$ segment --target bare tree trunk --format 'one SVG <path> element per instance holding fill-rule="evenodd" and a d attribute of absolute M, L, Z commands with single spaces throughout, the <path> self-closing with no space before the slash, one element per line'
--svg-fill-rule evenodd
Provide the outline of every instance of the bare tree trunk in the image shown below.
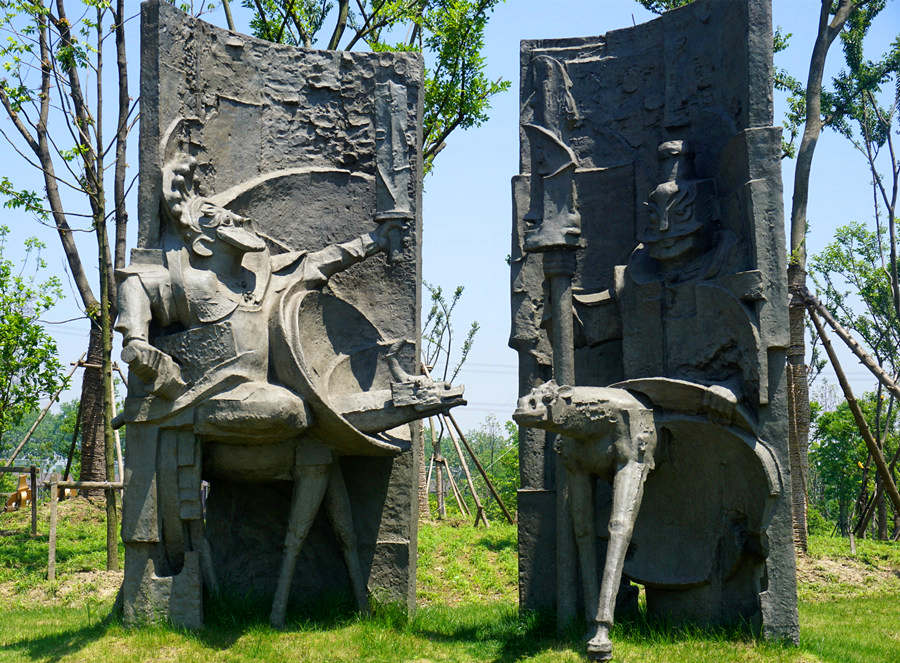
<path fill-rule="evenodd" d="M 791 212 L 790 253 L 788 280 L 791 293 L 806 286 L 806 244 L 808 195 L 813 155 L 824 124 L 822 117 L 822 83 L 828 50 L 850 15 L 859 5 L 859 1 L 839 0 L 833 19 L 831 18 L 832 0 L 821 0 L 817 34 L 810 60 L 806 92 L 806 113 L 804 129 L 797 155 Z M 792 506 L 795 545 L 804 552 L 807 548 L 806 498 L 806 479 L 808 466 L 809 401 L 805 352 L 805 310 L 801 302 L 792 297 L 789 313 L 790 327 L 787 374 L 787 386 L 789 394 L 789 457 L 791 476 Z"/>
<path fill-rule="evenodd" d="M 103 356 L 103 349 L 101 331 L 98 325 L 91 323 L 86 366 L 82 375 L 81 408 L 81 416 L 80 427 L 82 432 L 81 453 L 81 466 L 80 481 L 107 481 L 106 470 L 104 435 L 104 410 L 105 402 L 101 367 Z M 86 496 L 95 497 L 102 495 L 102 489 L 84 490 Z"/>
<path fill-rule="evenodd" d="M 793 301 L 789 311 L 790 333 L 790 343 L 787 355 L 787 375 L 789 430 L 789 457 L 791 481 L 791 500 L 793 520 L 793 532 L 795 547 L 806 552 L 808 544 L 807 511 L 808 441 L 810 422 L 810 416 L 807 374 L 807 367 L 805 363 L 805 309 L 802 302 L 796 305 Z M 799 284 L 805 284 L 806 272 L 793 265 L 789 269 L 789 278 L 794 286 L 793 281 L 799 279 Z"/>

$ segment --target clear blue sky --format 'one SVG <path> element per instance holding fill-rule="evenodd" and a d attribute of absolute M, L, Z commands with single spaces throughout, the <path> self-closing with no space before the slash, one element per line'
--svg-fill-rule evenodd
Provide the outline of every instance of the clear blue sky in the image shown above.
<path fill-rule="evenodd" d="M 490 413 L 502 421 L 510 417 L 517 397 L 516 354 L 507 348 L 509 325 L 509 274 L 505 259 L 510 249 L 510 178 L 517 172 L 518 138 L 518 83 L 519 43 L 521 39 L 595 35 L 653 18 L 635 2 L 624 0 L 560 0 L 551 3 L 534 0 L 508 0 L 497 9 L 487 29 L 487 67 L 489 76 L 513 81 L 510 91 L 494 99 L 490 120 L 481 127 L 453 135 L 436 162 L 435 173 L 425 181 L 424 212 L 424 274 L 427 281 L 451 289 L 461 283 L 466 289 L 455 320 L 460 336 L 473 319 L 482 325 L 468 363 L 457 380 L 466 384 L 469 407 L 455 411 L 464 429 L 475 427 Z M 809 212 L 811 252 L 821 250 L 837 226 L 853 219 L 868 221 L 872 218 L 870 182 L 862 158 L 841 137 L 825 132 L 815 157 Z M 804 81 L 820 3 L 812 0 L 774 0 L 775 24 L 793 34 L 788 51 L 776 55 L 776 63 Z M 14 258 L 25 236 L 37 234 L 48 243 L 47 259 L 51 268 L 62 273 L 64 261 L 56 234 L 20 214 L 3 209 L 0 222 L 12 228 L 6 253 Z M 58 340 L 63 361 L 74 361 L 86 346 L 87 323 L 83 320 L 49 327 Z M 899 3 L 891 2 L 869 39 L 871 57 L 879 55 L 896 35 L 900 20 Z M 7 144 L 0 145 L 0 172 L 21 185 L 40 190 L 40 182 L 26 171 Z M 77 294 L 67 285 L 67 299 L 46 319 L 59 320 L 80 316 Z M 138 75 L 137 22 L 129 23 L 131 78 L 135 90 Z M 872 388 L 873 383 L 863 369 L 848 359 L 845 366 L 859 391 Z M 232 0 L 238 31 L 247 31 L 247 13 Z M 96 253 L 90 234 L 79 238 L 86 262 Z M 784 186 L 789 207 L 793 162 L 784 161 Z M 132 243 L 138 226 L 134 195 L 129 206 Z M 842 57 L 836 44 L 829 59 L 831 72 L 837 71 Z M 219 10 L 204 18 L 224 27 L 224 14 Z M 132 139 L 130 163 L 136 167 L 136 132 Z M 783 100 L 777 99 L 775 123 L 781 123 Z M 0 128 L 10 129 L 8 120 L 0 118 Z M 67 397 L 78 397 L 75 389 Z"/>

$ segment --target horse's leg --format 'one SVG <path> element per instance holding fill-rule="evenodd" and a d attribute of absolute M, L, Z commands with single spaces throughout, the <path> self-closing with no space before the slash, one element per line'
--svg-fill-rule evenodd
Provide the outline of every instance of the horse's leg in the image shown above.
<path fill-rule="evenodd" d="M 215 572 L 212 561 L 212 556 L 208 540 L 205 535 L 205 528 L 202 520 L 193 520 L 187 521 L 188 525 L 192 549 L 198 550 L 200 554 L 200 562 L 203 579 L 209 591 L 214 594 L 218 593 L 219 589 Z"/>
<path fill-rule="evenodd" d="M 594 504 L 592 485 L 593 476 L 583 471 L 569 471 L 569 498 L 572 521 L 579 559 L 585 605 L 585 619 L 590 623 L 596 613 L 598 597 L 598 579 L 596 555 L 596 540 Z"/>
<path fill-rule="evenodd" d="M 342 550 L 356 601 L 360 612 L 368 614 L 368 600 L 366 583 L 360 566 L 357 540 L 353 524 L 351 505 L 339 463 L 335 462 L 331 468 L 325 500 L 326 509 Z"/>
<path fill-rule="evenodd" d="M 615 603 L 621 580 L 625 555 L 630 542 L 642 497 L 644 484 L 650 469 L 647 463 L 630 460 L 616 471 L 613 486 L 612 512 L 609 524 L 609 539 L 596 616 L 596 632 L 588 643 L 588 654 L 595 660 L 608 660 L 612 654 L 612 647 L 609 637 L 609 630 L 613 623 Z"/>
<path fill-rule="evenodd" d="M 278 629 L 284 626 L 285 614 L 297 557 L 322 502 L 328 483 L 331 464 L 302 465 L 298 463 L 295 467 L 295 476 L 291 506 L 280 573 L 273 602 L 270 618 L 270 623 Z"/>

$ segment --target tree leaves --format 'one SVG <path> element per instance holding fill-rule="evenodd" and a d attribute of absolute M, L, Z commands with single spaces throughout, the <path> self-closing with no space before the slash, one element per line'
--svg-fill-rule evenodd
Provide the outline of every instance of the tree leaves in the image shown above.
<path fill-rule="evenodd" d="M 40 316 L 55 305 L 62 296 L 61 283 L 54 275 L 40 282 L 37 277 L 42 265 L 39 254 L 42 245 L 35 239 L 26 243 L 26 257 L 18 268 L 12 262 L 1 257 L 8 229 L 0 225 L 0 442 L 6 429 L 18 424 L 25 415 L 38 407 L 41 398 L 56 391 L 65 381 L 55 342 L 40 323 Z"/>

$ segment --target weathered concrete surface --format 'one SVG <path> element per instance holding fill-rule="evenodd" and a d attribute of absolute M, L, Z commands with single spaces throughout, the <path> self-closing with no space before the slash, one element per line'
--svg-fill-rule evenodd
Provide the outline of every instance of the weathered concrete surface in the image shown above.
<path fill-rule="evenodd" d="M 699 0 L 648 23 L 596 37 L 521 42 L 521 174 L 513 179 L 514 223 L 511 256 L 512 329 L 509 344 L 520 353 L 520 396 L 552 378 L 551 322 L 541 256 L 526 251 L 543 214 L 577 216 L 581 236 L 573 282 L 575 385 L 624 388 L 653 400 L 660 434 L 654 471 L 649 478 L 623 573 L 647 587 L 648 609 L 673 619 L 718 623 L 748 620 L 770 637 L 796 640 L 798 629 L 793 545 L 791 540 L 784 361 L 788 320 L 780 163 L 780 130 L 772 126 L 771 8 L 769 0 L 726 2 Z M 520 598 L 524 608 L 556 608 L 555 465 L 552 435 L 524 427 L 520 432 Z M 533 141 L 547 141 L 548 132 L 572 161 L 570 194 L 547 193 L 549 168 Z M 601 480 L 596 487 L 598 524 L 610 520 L 609 490 Z M 576 606 L 579 596 L 562 597 Z M 528 125 L 549 129 L 543 135 Z"/>
<path fill-rule="evenodd" d="M 222 30 L 183 14 L 164 1 L 150 0 L 142 5 L 141 114 L 138 248 L 121 274 L 123 297 L 119 323 L 130 368 L 129 395 L 121 420 L 129 425 L 122 535 L 127 547 L 123 605 L 129 622 L 164 617 L 194 628 L 202 623 L 202 586 L 232 594 L 276 597 L 271 620 L 283 623 L 283 604 L 312 602 L 338 594 L 354 595 L 362 608 L 369 592 L 414 608 L 416 543 L 416 466 L 411 436 L 422 435 L 415 419 L 461 402 L 460 392 L 443 402 L 407 373 L 417 373 L 420 299 L 422 59 L 416 54 L 327 52 L 281 46 Z M 364 432 L 342 416 L 342 403 L 367 425 Z M 200 499 L 201 478 L 211 483 L 205 514 Z M 393 405 L 394 387 L 404 394 L 403 407 Z M 386 394 L 385 398 L 357 398 L 364 392 Z"/>

